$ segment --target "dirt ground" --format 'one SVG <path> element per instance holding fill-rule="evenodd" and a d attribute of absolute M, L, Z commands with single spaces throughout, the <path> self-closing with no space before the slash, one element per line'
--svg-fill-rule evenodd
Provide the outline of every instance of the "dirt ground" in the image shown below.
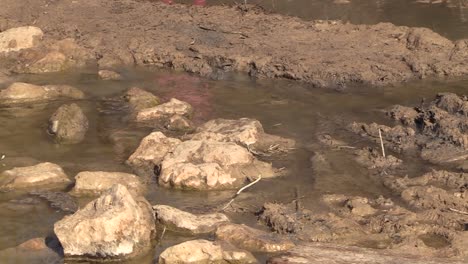
<path fill-rule="evenodd" d="M 55 40 L 73 38 L 95 56 L 101 66 L 124 64 L 151 65 L 196 73 L 218 79 L 223 78 L 223 73 L 231 71 L 244 72 L 256 77 L 283 78 L 303 81 L 321 87 L 343 88 L 350 84 L 363 84 L 384 85 L 401 82 L 415 78 L 464 76 L 468 74 L 468 40 L 453 42 L 427 29 L 401 27 L 386 23 L 371 26 L 344 24 L 334 21 L 319 21 L 307 22 L 296 18 L 264 13 L 260 8 L 249 6 L 224 7 L 216 6 L 204 8 L 180 5 L 166 5 L 155 1 L 133 0 L 29 0 L 23 1 L 3 0 L 0 12 L 0 30 L 26 25 L 34 25 L 44 30 L 46 39 Z"/>

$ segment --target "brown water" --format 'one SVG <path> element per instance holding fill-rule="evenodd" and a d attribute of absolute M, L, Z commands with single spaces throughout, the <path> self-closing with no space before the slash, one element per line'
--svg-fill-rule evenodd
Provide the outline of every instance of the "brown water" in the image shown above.
<path fill-rule="evenodd" d="M 181 73 L 146 70 L 127 70 L 124 74 L 126 80 L 118 82 L 98 80 L 96 75 L 85 72 L 55 75 L 17 76 L 18 80 L 39 84 L 70 84 L 83 90 L 89 97 L 85 100 L 77 102 L 84 110 L 90 121 L 90 127 L 85 141 L 76 145 L 63 146 L 54 144 L 45 131 L 48 118 L 64 101 L 13 109 L 6 108 L 0 109 L 0 152 L 7 156 L 0 164 L 4 170 L 18 165 L 44 161 L 54 162 L 62 166 L 70 177 L 83 170 L 130 171 L 117 156 L 108 138 L 111 132 L 123 128 L 137 130 L 141 136 L 148 134 L 149 130 L 132 126 L 124 120 L 125 110 L 103 104 L 103 98 L 117 96 L 132 86 L 139 86 L 165 98 L 175 97 L 192 103 L 197 112 L 194 119 L 199 123 L 216 117 L 233 118 L 249 117 L 259 119 L 267 132 L 295 139 L 300 147 L 293 153 L 281 160 L 273 160 L 275 167 L 284 167 L 290 171 L 285 177 L 262 181 L 241 195 L 238 204 L 248 209 L 256 210 L 265 202 L 277 201 L 289 202 L 295 199 L 295 189 L 299 187 L 304 207 L 314 210 L 321 210 L 320 196 L 327 193 L 338 193 L 376 197 L 380 195 L 393 197 L 376 178 L 355 163 L 351 152 L 326 150 L 317 141 L 317 135 L 328 133 L 354 146 L 369 146 L 369 142 L 363 141 L 346 130 L 346 125 L 353 121 L 390 123 L 381 110 L 394 104 L 415 105 L 423 98 L 432 99 L 437 92 L 448 91 L 465 94 L 468 80 L 448 81 L 429 81 L 409 83 L 396 87 L 377 88 L 367 87 L 357 87 L 344 91 L 337 91 L 322 89 L 311 89 L 299 83 L 287 81 L 252 80 L 242 75 L 229 75 L 222 81 L 213 81 Z M 15 246 L 31 238 L 51 235 L 54 222 L 63 217 L 64 213 L 50 208 L 47 203 L 26 194 L 0 194 L 0 250 Z M 195 212 L 212 211 L 229 200 L 234 191 L 212 192 L 188 192 L 169 190 L 152 185 L 147 197 L 152 204 L 167 204 Z M 146 257 L 133 263 L 149 263 L 164 248 L 189 239 L 167 231 L 162 243 Z M 310 157 L 316 152 L 324 154 L 331 163 L 331 169 L 311 168 Z M 431 169 L 426 164 L 413 157 L 409 157 L 407 172 L 415 175 Z M 244 214 L 229 214 L 233 220 L 261 228 L 251 211 Z M 31 197 L 34 203 L 21 204 L 16 201 Z"/>
<path fill-rule="evenodd" d="M 349 0 L 349 3 L 341 3 L 347 0 L 247 0 L 247 3 L 253 4 L 257 4 L 269 11 L 295 16 L 308 20 L 312 19 L 331 20 L 340 20 L 349 22 L 355 24 L 375 24 L 381 22 L 390 22 L 397 25 L 429 28 L 450 39 L 457 39 L 468 38 L 468 0 L 432 1 L 432 4 L 426 3 L 422 0 Z M 207 4 L 222 4 L 243 3 L 245 0 L 207 0 Z M 193 0 L 175 0 L 175 2 L 180 2 L 189 3 Z M 432 0 L 424 0 L 428 3 Z"/>

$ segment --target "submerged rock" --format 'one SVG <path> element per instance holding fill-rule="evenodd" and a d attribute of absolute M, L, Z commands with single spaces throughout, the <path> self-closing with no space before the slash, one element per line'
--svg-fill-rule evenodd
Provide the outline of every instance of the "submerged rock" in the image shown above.
<path fill-rule="evenodd" d="M 0 105 L 11 105 L 36 102 L 41 102 L 49 100 L 55 100 L 63 97 L 64 98 L 80 99 L 84 98 L 84 94 L 79 90 L 73 87 L 65 85 L 53 85 L 39 86 L 31 84 L 17 82 L 12 84 L 7 88 L 0 91 Z"/>
<path fill-rule="evenodd" d="M 106 191 L 111 188 L 115 184 L 120 184 L 126 187 L 131 193 L 135 195 L 142 195 L 146 187 L 141 183 L 140 178 L 135 175 L 127 173 L 117 172 L 91 171 L 85 171 L 77 174 L 75 178 L 76 182 L 72 192 L 75 195 L 93 195 L 100 194 Z"/>
<path fill-rule="evenodd" d="M 59 252 L 58 245 L 50 241 L 46 238 L 34 238 L 26 241 L 17 246 L 12 248 L 2 249 L 0 252 L 0 258 L 2 261 L 2 263 L 43 263 L 58 264 L 63 262 L 63 259 Z"/>
<path fill-rule="evenodd" d="M 240 248 L 257 252 L 273 252 L 284 251 L 294 247 L 294 243 L 286 238 L 274 233 L 269 233 L 256 229 L 251 228 L 245 225 L 231 224 L 222 224 L 216 231 L 216 238 L 221 240 L 226 241 Z"/>
<path fill-rule="evenodd" d="M 19 50 L 31 48 L 37 45 L 39 41 L 43 38 L 43 33 L 41 29 L 36 27 L 29 26 L 22 27 L 12 28 L 0 33 L 0 53 L 5 52 L 19 51 Z"/>
<path fill-rule="evenodd" d="M 228 142 L 189 140 L 179 144 L 170 152 L 164 158 L 161 168 L 161 174 L 159 178 L 159 184 L 168 187 L 188 189 L 208 190 L 234 188 L 243 184 L 247 181 L 249 176 L 257 178 L 260 175 L 265 178 L 273 177 L 275 174 L 271 165 L 267 163 L 259 161 L 246 149 L 234 143 Z"/>
<path fill-rule="evenodd" d="M 186 116 L 184 117 L 189 117 L 193 114 L 193 109 L 191 105 L 185 102 L 172 98 L 169 102 L 150 108 L 140 110 L 137 115 L 135 119 L 139 122 L 156 121 L 167 119 L 175 115 Z"/>
<path fill-rule="evenodd" d="M 139 110 L 151 108 L 156 106 L 160 104 L 160 99 L 155 95 L 149 92 L 137 87 L 133 87 L 126 91 L 126 92 L 124 96 L 123 96 L 125 100 L 129 104 L 132 111 L 139 111 Z"/>
<path fill-rule="evenodd" d="M 0 189 L 4 190 L 28 188 L 39 188 L 43 189 L 48 187 L 47 185 L 51 185 L 49 187 L 55 187 L 58 185 L 65 185 L 71 182 L 61 167 L 57 165 L 52 163 L 47 162 L 45 163 L 41 163 L 33 166 L 23 167 L 17 167 L 0 173 Z"/>
<path fill-rule="evenodd" d="M 100 70 L 99 69 L 98 74 L 100 78 L 100 79 L 105 80 L 121 80 L 123 79 L 121 75 L 121 74 L 118 73 L 114 71 L 108 70 Z"/>
<path fill-rule="evenodd" d="M 185 242 L 171 247 L 162 252 L 157 263 L 164 264 L 178 264 L 187 263 L 196 264 L 219 263 L 258 263 L 254 256 L 249 252 L 235 248 L 227 244 L 199 239 Z"/>
<path fill-rule="evenodd" d="M 196 140 L 211 140 L 223 142 L 233 142 L 241 145 L 245 147 L 251 147 L 252 149 L 264 152 L 287 151 L 295 146 L 295 142 L 292 140 L 272 135 L 265 133 L 260 122 L 254 119 L 242 118 L 237 120 L 219 119 L 212 120 L 207 122 L 198 128 L 193 135 L 186 136 L 189 138 Z"/>
<path fill-rule="evenodd" d="M 75 200 L 70 194 L 63 192 L 38 191 L 34 191 L 29 193 L 29 194 L 37 196 L 45 200 L 49 203 L 52 208 L 61 210 L 61 211 L 69 213 L 73 213 L 77 211 L 78 210 L 78 206 Z"/>
<path fill-rule="evenodd" d="M 98 198 L 91 202 L 71 216 L 66 216 L 54 225 L 54 231 L 63 247 L 65 256 L 70 256 L 102 259 L 100 258 L 117 259 L 124 258 L 136 255 L 149 248 L 152 239 L 155 234 L 155 220 L 154 215 L 148 202 L 141 197 L 137 198 L 133 197 L 124 185 L 116 184 Z"/>
<path fill-rule="evenodd" d="M 49 120 L 48 132 L 54 136 L 56 142 L 64 144 L 73 144 L 78 143 L 84 140 L 87 131 L 89 126 L 89 123 L 87 118 L 82 111 L 80 107 L 76 104 L 73 103 L 69 105 L 63 105 L 59 107 Z"/>
<path fill-rule="evenodd" d="M 192 214 L 167 205 L 154 205 L 153 208 L 155 212 L 156 218 L 160 223 L 166 226 L 170 229 L 181 232 L 193 234 L 204 234 L 214 232 L 218 225 L 222 223 L 229 222 L 228 216 L 220 213 L 216 213 L 199 215 Z"/>
<path fill-rule="evenodd" d="M 126 163 L 133 168 L 135 172 L 139 175 L 149 177 L 158 176 L 161 169 L 161 164 L 166 154 L 174 149 L 176 145 L 180 144 L 182 142 L 180 140 L 173 138 L 166 137 L 163 133 L 159 132 L 154 132 L 144 138 L 137 149 L 129 158 Z"/>

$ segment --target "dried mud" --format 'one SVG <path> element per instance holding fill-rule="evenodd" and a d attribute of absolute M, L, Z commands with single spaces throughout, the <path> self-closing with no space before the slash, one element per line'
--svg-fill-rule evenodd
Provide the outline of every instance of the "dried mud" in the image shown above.
<path fill-rule="evenodd" d="M 100 68 L 106 69 L 125 64 L 148 65 L 186 71 L 220 79 L 227 72 L 234 71 L 247 73 L 256 77 L 292 79 L 309 83 L 315 86 L 342 88 L 350 84 L 386 85 L 416 78 L 464 76 L 468 74 L 468 40 L 453 42 L 428 29 L 403 27 L 385 23 L 370 26 L 345 24 L 335 21 L 304 21 L 297 18 L 264 13 L 260 8 L 252 6 L 237 6 L 233 7 L 213 6 L 204 8 L 179 5 L 167 5 L 153 1 L 120 0 L 42 1 L 24 1 L 4 0 L 0 12 L 0 30 L 23 25 L 36 25 L 45 32 L 46 40 L 54 41 L 71 38 L 88 53 L 78 55 L 84 58 L 73 57 L 71 63 L 80 66 L 90 57 L 94 57 Z"/>

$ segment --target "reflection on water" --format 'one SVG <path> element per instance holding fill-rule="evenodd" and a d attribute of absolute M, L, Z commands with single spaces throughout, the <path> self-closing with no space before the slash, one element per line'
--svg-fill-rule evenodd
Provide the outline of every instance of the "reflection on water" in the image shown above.
<path fill-rule="evenodd" d="M 300 17 L 307 20 L 313 19 L 330 20 L 341 20 L 350 22 L 354 24 L 375 24 L 381 22 L 389 22 L 399 25 L 421 27 L 427 27 L 451 39 L 457 39 L 468 38 L 468 0 L 247 0 L 247 3 L 256 4 L 274 12 Z M 208 0 L 208 4 L 231 4 L 235 2 L 241 3 L 244 1 L 224 0 Z M 187 0 L 183 0 L 184 4 L 192 2 Z"/>
<path fill-rule="evenodd" d="M 24 108 L 0 108 L 0 153 L 5 153 L 7 158 L 0 162 L 3 169 L 44 161 L 55 162 L 62 166 L 70 177 L 83 170 L 130 171 L 116 155 L 114 146 L 108 138 L 114 130 L 137 130 L 136 136 L 148 134 L 150 130 L 131 125 L 123 117 L 127 110 L 117 108 L 110 111 L 96 111 L 103 107 L 102 98 L 117 96 L 130 87 L 137 86 L 157 94 L 166 100 L 175 96 L 193 104 L 196 110 L 195 119 L 198 124 L 216 117 L 231 118 L 249 117 L 259 119 L 267 132 L 293 138 L 298 142 L 299 147 L 293 154 L 273 162 L 275 167 L 285 167 L 289 172 L 287 177 L 261 181 L 242 195 L 243 206 L 258 208 L 265 202 L 278 201 L 289 202 L 295 199 L 296 187 L 304 195 L 303 205 L 310 209 L 321 210 L 320 196 L 327 193 L 338 193 L 376 197 L 380 195 L 392 196 L 369 172 L 355 163 L 350 152 L 328 150 L 317 143 L 317 135 L 329 133 L 353 145 L 364 146 L 371 144 L 347 132 L 346 125 L 354 121 L 391 123 L 384 116 L 381 110 L 393 104 L 414 105 L 420 102 L 421 98 L 431 98 L 441 91 L 465 92 L 468 82 L 464 80 L 445 82 L 429 81 L 410 83 L 395 87 L 378 88 L 358 87 L 339 92 L 325 89 L 311 89 L 296 82 L 272 80 L 252 80 L 242 75 L 232 75 L 221 81 L 213 81 L 187 74 L 145 70 L 128 70 L 122 74 L 127 78 L 122 82 L 100 81 L 93 75 L 85 73 L 19 76 L 20 80 L 40 84 L 70 84 L 83 90 L 89 97 L 85 100 L 77 102 L 83 109 L 90 121 L 90 128 L 84 142 L 76 145 L 58 146 L 46 134 L 47 119 L 63 102 L 56 102 Z M 0 194 L 0 250 L 14 246 L 27 239 L 50 234 L 55 221 L 64 215 L 47 207 L 45 203 L 27 195 Z M 187 192 L 170 190 L 151 185 L 147 197 L 151 203 L 167 204 L 197 212 L 212 210 L 230 199 L 233 191 L 213 192 Z M 168 246 L 188 239 L 168 232 L 162 244 L 146 258 L 136 263 L 151 263 L 153 256 Z M 316 152 L 327 157 L 329 168 L 312 168 L 310 158 Z M 234 221 L 257 225 L 254 214 L 230 214 Z M 416 174 L 430 168 L 416 160 L 407 170 Z M 33 204 L 12 202 L 11 199 L 28 201 Z"/>

